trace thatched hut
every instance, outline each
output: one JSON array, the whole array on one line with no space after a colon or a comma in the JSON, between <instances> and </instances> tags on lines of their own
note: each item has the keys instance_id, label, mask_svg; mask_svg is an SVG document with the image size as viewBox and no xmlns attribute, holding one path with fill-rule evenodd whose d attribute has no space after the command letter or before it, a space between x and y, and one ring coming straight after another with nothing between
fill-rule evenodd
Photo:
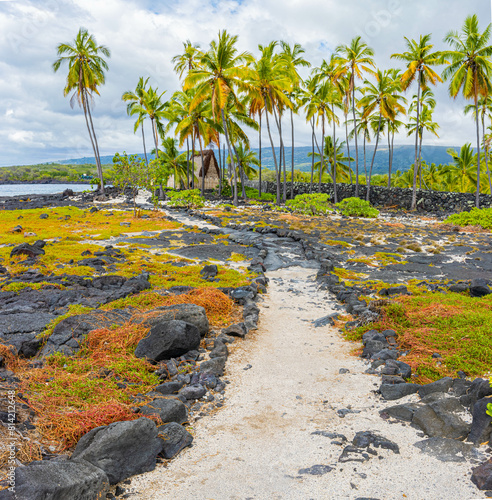
<instances>
[{"instance_id":1,"label":"thatched hut","mask_svg":"<svg viewBox=\"0 0 492 500\"><path fill-rule=\"evenodd\" d=\"M204 150L203 155L205 175L205 189L214 189L220 184L220 170L213 150ZM201 189L202 183L202 160L200 152L198 152L192 157L190 157L190 189L192 185L191 176L191 168L193 168L195 176L195 189ZM171 174L167 184L168 187L174 187L174 176Z\"/></svg>"},{"instance_id":2,"label":"thatched hut","mask_svg":"<svg viewBox=\"0 0 492 500\"><path fill-rule=\"evenodd\" d=\"M203 156L204 168L202 168L202 158L200 152L196 153L195 156L191 159L193 163L195 176L198 180L198 186L195 179L195 188L201 188L202 184L203 169L205 172L205 189L214 189L220 184L220 170L213 150L203 150Z\"/></svg>"}]
</instances>

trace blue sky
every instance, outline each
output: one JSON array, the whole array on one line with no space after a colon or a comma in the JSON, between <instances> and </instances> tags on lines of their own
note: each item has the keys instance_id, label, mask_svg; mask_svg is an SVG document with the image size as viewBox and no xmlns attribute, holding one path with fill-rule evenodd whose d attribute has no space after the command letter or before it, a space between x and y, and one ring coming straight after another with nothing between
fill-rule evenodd
<instances>
[{"instance_id":1,"label":"blue sky","mask_svg":"<svg viewBox=\"0 0 492 500\"><path fill-rule=\"evenodd\" d=\"M113 154L117 151L138 152L142 151L140 135L133 135L133 120L127 117L121 98L123 92L134 88L140 76L150 76L151 84L171 95L180 83L172 70L171 58L181 51L183 42L189 39L205 48L221 28L239 36L239 49L256 53L258 44L265 44L274 39L301 43L306 51L306 58L318 66L339 43L348 44L353 37L359 35L376 51L376 63L382 69L399 64L389 59L392 53L405 50L403 37L416 38L421 34L432 33L436 49L445 49L442 39L448 30L460 28L466 15L477 13L483 30L491 18L489 0L343 0L241 0L181 0L177 1L135 0L14 0L0 2L0 109L0 165L25 164L92 155L82 112L77 108L71 109L68 99L63 97L65 69L53 74L51 66L56 58L57 43L72 41L81 25L112 51L106 83L95 103L94 118L102 154ZM459 146L468 141L474 141L474 125L472 119L462 114L463 101L448 98L446 84L436 88L437 106L434 119L440 123L439 139L426 138L426 144ZM310 145L310 130L301 116L295 121L297 145ZM403 133L396 143L412 143ZM256 145L256 134L251 134L252 146Z\"/></svg>"}]
</instances>

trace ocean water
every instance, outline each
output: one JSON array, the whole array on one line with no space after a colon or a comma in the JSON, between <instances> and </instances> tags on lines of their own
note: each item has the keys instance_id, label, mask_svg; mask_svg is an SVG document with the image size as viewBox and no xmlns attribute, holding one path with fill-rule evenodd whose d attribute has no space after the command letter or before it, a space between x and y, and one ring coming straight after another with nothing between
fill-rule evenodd
<instances>
[{"instance_id":1,"label":"ocean water","mask_svg":"<svg viewBox=\"0 0 492 500\"><path fill-rule=\"evenodd\" d=\"M10 185L0 185L0 197L5 196L30 195L33 194L52 194L61 193L67 189L71 189L75 192L79 192L96 189L94 187L88 184L12 184Z\"/></svg>"}]
</instances>

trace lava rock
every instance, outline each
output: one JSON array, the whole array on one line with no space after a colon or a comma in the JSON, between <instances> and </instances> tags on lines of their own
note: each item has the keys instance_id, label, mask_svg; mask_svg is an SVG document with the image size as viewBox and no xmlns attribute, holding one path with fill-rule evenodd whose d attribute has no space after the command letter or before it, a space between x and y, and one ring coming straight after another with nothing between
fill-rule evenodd
<instances>
[{"instance_id":1,"label":"lava rock","mask_svg":"<svg viewBox=\"0 0 492 500\"><path fill-rule=\"evenodd\" d=\"M21 255L25 255L29 258L34 258L45 254L45 252L41 246L35 244L31 245L27 243L23 243L15 247L14 247L10 253L11 258L15 256Z\"/></svg>"},{"instance_id":2,"label":"lava rock","mask_svg":"<svg viewBox=\"0 0 492 500\"><path fill-rule=\"evenodd\" d=\"M411 424L418 425L429 437L440 437L452 439L464 439L468 436L471 426L461 418L460 414L464 414L464 409L457 398L449 398L445 397L441 394L432 394L423 399L426 404L415 411Z\"/></svg>"},{"instance_id":3,"label":"lava rock","mask_svg":"<svg viewBox=\"0 0 492 500\"><path fill-rule=\"evenodd\" d=\"M173 458L175 456L186 447L191 445L193 441L193 436L182 426L175 422L171 422L171 423L163 425L158 428L158 435L163 440L163 444L161 454L164 458L169 459Z\"/></svg>"},{"instance_id":4,"label":"lava rock","mask_svg":"<svg viewBox=\"0 0 492 500\"><path fill-rule=\"evenodd\" d=\"M472 482L476 485L479 490L492 490L492 459L487 460L487 461L472 469L472 474L471 478Z\"/></svg>"},{"instance_id":5,"label":"lava rock","mask_svg":"<svg viewBox=\"0 0 492 500\"><path fill-rule=\"evenodd\" d=\"M16 467L15 472L15 494L5 489L1 492L6 494L0 496L3 500L62 500L66 499L75 500L92 500L96 498L103 498L108 490L109 484L108 478L103 470L83 460L56 460L51 461L35 461L23 467Z\"/></svg>"},{"instance_id":6,"label":"lava rock","mask_svg":"<svg viewBox=\"0 0 492 500\"><path fill-rule=\"evenodd\" d=\"M203 279L208 279L217 277L218 271L217 265L206 265L201 269L200 274L201 275Z\"/></svg>"},{"instance_id":7,"label":"lava rock","mask_svg":"<svg viewBox=\"0 0 492 500\"><path fill-rule=\"evenodd\" d=\"M417 384L409 383L403 384L384 384L380 386L380 391L383 398L387 400L396 400L409 395L417 392L421 386Z\"/></svg>"},{"instance_id":8,"label":"lava rock","mask_svg":"<svg viewBox=\"0 0 492 500\"><path fill-rule=\"evenodd\" d=\"M474 404L472 414L473 418L472 423L471 430L468 436L467 440L477 445L490 441L492 434L492 417L486 413L487 407L488 404L492 403L492 397L487 397L478 401Z\"/></svg>"},{"instance_id":9,"label":"lava rock","mask_svg":"<svg viewBox=\"0 0 492 500\"><path fill-rule=\"evenodd\" d=\"M180 390L179 395L181 395L188 400L196 400L202 398L206 393L206 389L200 384L192 384L194 385L189 385Z\"/></svg>"},{"instance_id":10,"label":"lava rock","mask_svg":"<svg viewBox=\"0 0 492 500\"><path fill-rule=\"evenodd\" d=\"M217 377L223 376L226 360L226 358L219 356L220 357L213 358L207 361L202 362L200 365L200 372L203 373L213 374Z\"/></svg>"},{"instance_id":11,"label":"lava rock","mask_svg":"<svg viewBox=\"0 0 492 500\"><path fill-rule=\"evenodd\" d=\"M158 323L151 329L149 334L137 344L135 351L135 356L139 358L145 358L151 362L156 362L174 357L178 357L191 350L198 349L200 344L201 337L198 328L192 324L179 320L172 320Z\"/></svg>"},{"instance_id":12,"label":"lava rock","mask_svg":"<svg viewBox=\"0 0 492 500\"><path fill-rule=\"evenodd\" d=\"M492 293L492 291L489 286L489 282L487 280L480 278L476 278L471 281L470 288L470 295L473 297L482 297Z\"/></svg>"},{"instance_id":13,"label":"lava rock","mask_svg":"<svg viewBox=\"0 0 492 500\"><path fill-rule=\"evenodd\" d=\"M173 399L159 398L161 399L156 399L150 403L140 408L140 413L147 416L156 415L162 419L162 421L166 423L171 422L175 422L179 424L185 423L188 419L188 412L186 407L179 399Z\"/></svg>"},{"instance_id":14,"label":"lava rock","mask_svg":"<svg viewBox=\"0 0 492 500\"><path fill-rule=\"evenodd\" d=\"M146 318L142 320L145 325L151 327L163 322L173 320L180 320L193 325L197 327L202 337L209 331L209 322L204 308L193 304L175 304L177 305L163 306L152 310L152 318Z\"/></svg>"},{"instance_id":15,"label":"lava rock","mask_svg":"<svg viewBox=\"0 0 492 500\"><path fill-rule=\"evenodd\" d=\"M214 346L213 350L209 353L210 358L223 357L227 358L229 353L226 344L225 344L221 341L216 339L214 342Z\"/></svg>"},{"instance_id":16,"label":"lava rock","mask_svg":"<svg viewBox=\"0 0 492 500\"><path fill-rule=\"evenodd\" d=\"M358 448L366 448L372 445L372 447L392 450L394 453L399 454L399 448L397 444L382 436L370 431L361 431L357 432L352 442L353 445Z\"/></svg>"},{"instance_id":17,"label":"lava rock","mask_svg":"<svg viewBox=\"0 0 492 500\"><path fill-rule=\"evenodd\" d=\"M183 386L184 382L175 380L177 381L172 381L166 382L155 387L154 390L164 395L169 395L177 393Z\"/></svg>"},{"instance_id":18,"label":"lava rock","mask_svg":"<svg viewBox=\"0 0 492 500\"><path fill-rule=\"evenodd\" d=\"M244 323L240 323L234 324L224 329L222 329L222 333L229 336L244 338L248 332L247 328L245 327Z\"/></svg>"},{"instance_id":19,"label":"lava rock","mask_svg":"<svg viewBox=\"0 0 492 500\"><path fill-rule=\"evenodd\" d=\"M409 422L411 422L413 418L415 413L420 407L420 405L415 403L408 403L406 404L397 405L385 408L384 410L380 411L380 415L385 418L390 417Z\"/></svg>"},{"instance_id":20,"label":"lava rock","mask_svg":"<svg viewBox=\"0 0 492 500\"><path fill-rule=\"evenodd\" d=\"M156 458L162 449L162 443L157 436L157 428L154 422L147 418L139 418L138 420L130 421L116 422L106 426L102 426L91 430L80 439L73 454L71 459L82 459L105 471L111 484L115 484L131 476L154 470L156 463Z\"/></svg>"},{"instance_id":21,"label":"lava rock","mask_svg":"<svg viewBox=\"0 0 492 500\"><path fill-rule=\"evenodd\" d=\"M418 392L421 398L423 398L428 395L432 393L438 392L442 392L444 393L448 392L451 387L453 383L453 379L450 377L446 377L428 384L422 385Z\"/></svg>"}]
</instances>

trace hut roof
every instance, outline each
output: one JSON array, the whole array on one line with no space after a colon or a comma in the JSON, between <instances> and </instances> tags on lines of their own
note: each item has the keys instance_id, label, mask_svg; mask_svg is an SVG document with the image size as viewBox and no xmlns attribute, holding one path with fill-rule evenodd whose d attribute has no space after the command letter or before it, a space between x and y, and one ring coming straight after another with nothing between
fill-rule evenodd
<instances>
[{"instance_id":1,"label":"hut roof","mask_svg":"<svg viewBox=\"0 0 492 500\"><path fill-rule=\"evenodd\" d=\"M217 161L213 150L203 150L203 156L205 172L205 178L209 173L211 163L215 169L215 173L217 177L220 177L220 173ZM197 158L201 159L201 155L199 152L194 155L193 159ZM199 177L203 177L202 176L203 165L198 174Z\"/></svg>"}]
</instances>

